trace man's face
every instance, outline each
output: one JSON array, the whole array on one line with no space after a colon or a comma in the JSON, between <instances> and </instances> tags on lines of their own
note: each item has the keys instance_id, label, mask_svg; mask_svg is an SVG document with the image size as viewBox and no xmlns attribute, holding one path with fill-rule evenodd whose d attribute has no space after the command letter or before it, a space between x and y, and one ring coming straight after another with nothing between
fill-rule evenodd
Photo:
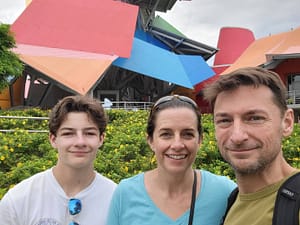
<instances>
[{"instance_id":1,"label":"man's face","mask_svg":"<svg viewBox=\"0 0 300 225\"><path fill-rule=\"evenodd\" d=\"M221 154L226 161L229 162L234 169L239 174L248 174L255 173L273 165L280 157L282 137L290 135L293 127L293 111L287 110L282 117L278 107L273 100L273 95L270 89L265 86L260 86L256 88L252 86L242 86L234 90L221 92L216 99L214 111L214 120L216 131L216 137L218 146Z\"/></svg>"}]
</instances>

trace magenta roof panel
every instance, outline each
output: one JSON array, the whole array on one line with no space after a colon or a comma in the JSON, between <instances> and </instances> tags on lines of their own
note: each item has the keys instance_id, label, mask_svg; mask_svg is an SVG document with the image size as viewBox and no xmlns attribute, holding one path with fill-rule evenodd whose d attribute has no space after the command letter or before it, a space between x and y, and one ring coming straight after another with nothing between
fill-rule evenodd
<instances>
[{"instance_id":1,"label":"magenta roof panel","mask_svg":"<svg viewBox=\"0 0 300 225\"><path fill-rule=\"evenodd\" d=\"M124 3L119 1L109 0L61 0L57 1L49 0L34 0L24 11L11 26L11 30L15 33L16 43L23 44L43 46L53 48L59 48L80 51L97 53L109 55L117 55L121 57L130 57L131 50L137 18L138 10L137 6Z\"/></svg>"}]
</instances>

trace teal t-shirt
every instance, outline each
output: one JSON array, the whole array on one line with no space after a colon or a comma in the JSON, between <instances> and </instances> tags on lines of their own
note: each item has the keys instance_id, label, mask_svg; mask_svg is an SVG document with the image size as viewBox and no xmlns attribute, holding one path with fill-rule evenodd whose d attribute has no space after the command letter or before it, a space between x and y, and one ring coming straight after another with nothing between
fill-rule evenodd
<instances>
[{"instance_id":1,"label":"teal t-shirt","mask_svg":"<svg viewBox=\"0 0 300 225\"><path fill-rule=\"evenodd\" d=\"M182 216L175 220L171 219L156 206L148 194L144 185L144 172L130 178L122 180L115 191L111 202L107 225L184 225L188 225L189 214L189 210L185 212ZM227 203L227 199L232 190L236 187L235 183L226 177L216 175L204 170L200 170L201 174L201 187L195 203L194 218L193 225L218 225L225 211Z\"/></svg>"}]
</instances>

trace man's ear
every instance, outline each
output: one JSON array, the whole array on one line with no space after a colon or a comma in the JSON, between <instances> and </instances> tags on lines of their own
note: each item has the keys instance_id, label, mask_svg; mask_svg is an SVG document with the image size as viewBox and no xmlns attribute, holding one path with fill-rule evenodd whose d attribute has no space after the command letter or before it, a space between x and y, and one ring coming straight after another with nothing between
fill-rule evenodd
<instances>
[{"instance_id":1,"label":"man's ear","mask_svg":"<svg viewBox=\"0 0 300 225\"><path fill-rule=\"evenodd\" d=\"M293 132L294 122L294 113L293 109L287 109L285 113L282 121L283 135L285 137L289 136Z\"/></svg>"}]
</instances>

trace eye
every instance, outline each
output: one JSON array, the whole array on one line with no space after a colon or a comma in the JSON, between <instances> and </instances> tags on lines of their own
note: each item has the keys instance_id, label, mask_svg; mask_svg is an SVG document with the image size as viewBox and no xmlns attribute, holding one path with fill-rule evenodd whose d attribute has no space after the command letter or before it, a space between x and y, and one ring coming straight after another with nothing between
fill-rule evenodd
<instances>
[{"instance_id":1,"label":"eye","mask_svg":"<svg viewBox=\"0 0 300 225\"><path fill-rule=\"evenodd\" d=\"M220 119L215 119L215 124L220 127L226 127L230 125L232 121L231 119L227 118L218 118Z\"/></svg>"},{"instance_id":2,"label":"eye","mask_svg":"<svg viewBox=\"0 0 300 225\"><path fill-rule=\"evenodd\" d=\"M162 134L161 132L159 136L165 139L172 137L172 134L169 132L162 132Z\"/></svg>"},{"instance_id":3,"label":"eye","mask_svg":"<svg viewBox=\"0 0 300 225\"><path fill-rule=\"evenodd\" d=\"M264 116L256 115L252 115L246 118L247 123L248 122L251 123L260 124L258 123L263 123L266 119Z\"/></svg>"},{"instance_id":4,"label":"eye","mask_svg":"<svg viewBox=\"0 0 300 225\"><path fill-rule=\"evenodd\" d=\"M85 135L88 136L94 136L98 134L95 132L86 132Z\"/></svg>"},{"instance_id":5,"label":"eye","mask_svg":"<svg viewBox=\"0 0 300 225\"><path fill-rule=\"evenodd\" d=\"M68 136L66 137L70 136L73 136L74 134L74 132L63 132L62 131L61 136Z\"/></svg>"},{"instance_id":6,"label":"eye","mask_svg":"<svg viewBox=\"0 0 300 225\"><path fill-rule=\"evenodd\" d=\"M184 132L182 135L184 139L191 139L195 137L195 136L194 132L190 131L186 131L188 132Z\"/></svg>"}]
</instances>

